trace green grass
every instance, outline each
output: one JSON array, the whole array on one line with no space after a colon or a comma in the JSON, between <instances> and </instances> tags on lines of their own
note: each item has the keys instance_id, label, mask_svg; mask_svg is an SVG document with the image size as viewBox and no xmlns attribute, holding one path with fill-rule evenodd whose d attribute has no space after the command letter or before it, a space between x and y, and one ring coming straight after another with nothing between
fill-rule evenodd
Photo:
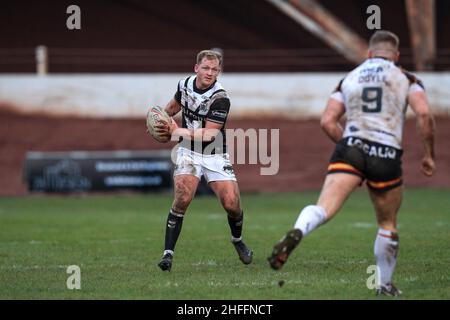
<instances>
[{"instance_id":1,"label":"green grass","mask_svg":"<svg viewBox=\"0 0 450 320\"><path fill-rule=\"evenodd\" d=\"M272 247L293 224L301 207L316 201L317 193L241 195L245 212L244 237L255 253L253 264L246 266L241 264L229 240L229 231L226 216L214 197L198 197L193 201L184 222L182 232L177 245L172 272L161 272L156 265L162 253L167 212L172 200L171 194L62 197L35 196L20 198L0 198L0 299L375 299L374 292L366 288L367 266L374 264L373 243L377 228L372 208L366 192L354 193L337 217L305 238L282 270L275 272L269 268L266 259ZM406 190L403 205L399 215L400 249L394 282L404 291L403 299L450 299L450 203L449 190ZM81 269L81 290L68 290L66 286L67 275L66 270L69 265L78 265ZM279 279L286 281L283 287L278 286Z\"/></svg>"}]
</instances>

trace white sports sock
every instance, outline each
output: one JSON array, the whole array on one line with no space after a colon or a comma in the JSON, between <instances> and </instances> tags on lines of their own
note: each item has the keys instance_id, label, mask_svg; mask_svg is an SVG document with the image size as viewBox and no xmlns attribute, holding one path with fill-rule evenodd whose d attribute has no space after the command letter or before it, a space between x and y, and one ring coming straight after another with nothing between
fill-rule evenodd
<instances>
[{"instance_id":1,"label":"white sports sock","mask_svg":"<svg viewBox=\"0 0 450 320\"><path fill-rule=\"evenodd\" d=\"M302 232L303 236L305 236L326 221L326 214L325 210L321 207L314 205L309 205L302 210L293 228L300 229Z\"/></svg>"},{"instance_id":2,"label":"white sports sock","mask_svg":"<svg viewBox=\"0 0 450 320\"><path fill-rule=\"evenodd\" d=\"M231 237L231 242L234 243L241 241L242 241L242 236L238 238L236 238L232 236Z\"/></svg>"},{"instance_id":3,"label":"white sports sock","mask_svg":"<svg viewBox=\"0 0 450 320\"><path fill-rule=\"evenodd\" d=\"M374 246L374 252L378 269L378 283L383 286L385 286L392 283L392 277L396 264L396 259L398 251L399 245L399 238L397 233L387 230L380 228L377 235Z\"/></svg>"},{"instance_id":4,"label":"white sports sock","mask_svg":"<svg viewBox=\"0 0 450 320\"><path fill-rule=\"evenodd\" d=\"M163 256L167 254L168 253L172 255L173 256L174 255L174 251L170 250L164 250L163 255Z\"/></svg>"}]
</instances>

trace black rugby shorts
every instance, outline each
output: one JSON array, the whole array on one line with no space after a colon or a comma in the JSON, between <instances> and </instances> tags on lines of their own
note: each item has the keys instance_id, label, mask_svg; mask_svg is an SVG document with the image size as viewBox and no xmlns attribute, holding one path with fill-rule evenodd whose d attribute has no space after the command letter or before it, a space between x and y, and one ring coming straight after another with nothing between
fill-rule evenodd
<instances>
[{"instance_id":1,"label":"black rugby shorts","mask_svg":"<svg viewBox=\"0 0 450 320\"><path fill-rule=\"evenodd\" d=\"M401 160L402 154L402 150L357 137L346 137L337 144L334 153L332 154L328 168L328 174L342 172L360 176L364 181L366 178L368 187L373 190L382 191L386 191L402 185L402 165Z\"/></svg>"}]
</instances>

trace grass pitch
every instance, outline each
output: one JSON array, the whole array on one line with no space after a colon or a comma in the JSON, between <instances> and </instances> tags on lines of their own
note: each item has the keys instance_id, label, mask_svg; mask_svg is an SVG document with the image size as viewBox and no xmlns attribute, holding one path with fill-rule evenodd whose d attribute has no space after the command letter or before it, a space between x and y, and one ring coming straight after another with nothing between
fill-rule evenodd
<instances>
[{"instance_id":1,"label":"grass pitch","mask_svg":"<svg viewBox=\"0 0 450 320\"><path fill-rule=\"evenodd\" d=\"M226 216L215 197L196 197L189 208L177 246L171 273L161 272L157 266L163 248L166 217L172 200L172 194L162 194L119 196L34 196L23 198L0 198L0 299L265 299L375 299L374 291L367 288L367 268L374 264L373 245L377 229L373 212L367 193L362 190L352 196L337 217L305 238L281 271L271 271L266 260L273 246L292 226L301 208L316 201L318 193L241 195L245 213L244 240L254 251L254 262L246 267L241 263L229 240L230 236ZM404 293L401 299L450 299L450 203L449 190L407 190L399 217L400 249L394 281ZM67 290L66 282L70 274L66 273L68 265L78 265L81 270L81 290ZM285 281L281 288L279 281Z\"/></svg>"}]
</instances>

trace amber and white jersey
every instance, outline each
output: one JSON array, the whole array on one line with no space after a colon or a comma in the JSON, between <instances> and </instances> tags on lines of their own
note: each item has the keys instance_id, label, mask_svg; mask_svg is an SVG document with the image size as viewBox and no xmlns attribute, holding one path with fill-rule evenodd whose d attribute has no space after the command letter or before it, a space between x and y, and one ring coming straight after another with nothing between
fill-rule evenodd
<instances>
[{"instance_id":1,"label":"amber and white jersey","mask_svg":"<svg viewBox=\"0 0 450 320\"><path fill-rule=\"evenodd\" d=\"M347 120L344 132L344 138L351 136L357 137L401 149L404 123L406 111L408 104L408 96L411 92L424 90L422 83L414 76L396 66L393 62L383 58L376 57L367 60L348 74L339 84L331 97L344 103L346 111Z\"/></svg>"}]
</instances>

